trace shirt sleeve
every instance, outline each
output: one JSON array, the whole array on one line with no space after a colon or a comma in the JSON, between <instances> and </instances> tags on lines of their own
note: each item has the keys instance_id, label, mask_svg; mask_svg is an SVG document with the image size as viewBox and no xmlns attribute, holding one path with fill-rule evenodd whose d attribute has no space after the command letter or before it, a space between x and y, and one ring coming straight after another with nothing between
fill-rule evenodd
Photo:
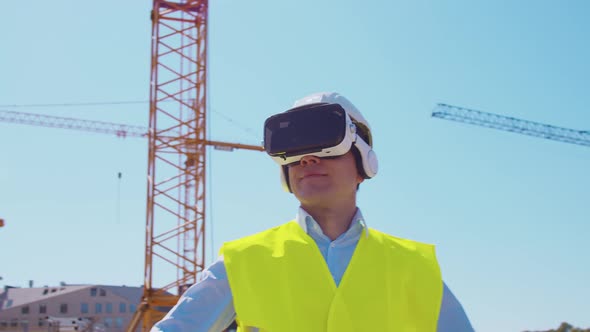
<instances>
[{"instance_id":1,"label":"shirt sleeve","mask_svg":"<svg viewBox=\"0 0 590 332\"><path fill-rule=\"evenodd\" d=\"M203 272L203 279L189 288L181 297L178 302L164 318L153 326L150 332L197 332L222 331L230 325L235 318L235 312L232 295L227 277L227 273L224 265L223 256L220 256L210 267Z\"/></svg>"},{"instance_id":2,"label":"shirt sleeve","mask_svg":"<svg viewBox=\"0 0 590 332\"><path fill-rule=\"evenodd\" d=\"M475 332L461 304L444 282L443 284L443 294L441 306L438 323L437 332Z\"/></svg>"}]
</instances>

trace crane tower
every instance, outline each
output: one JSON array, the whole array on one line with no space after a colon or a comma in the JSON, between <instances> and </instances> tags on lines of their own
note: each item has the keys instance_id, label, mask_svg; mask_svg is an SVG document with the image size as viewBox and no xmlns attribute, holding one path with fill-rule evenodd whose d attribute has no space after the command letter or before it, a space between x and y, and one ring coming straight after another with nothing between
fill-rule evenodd
<instances>
[{"instance_id":1,"label":"crane tower","mask_svg":"<svg viewBox=\"0 0 590 332\"><path fill-rule=\"evenodd\" d=\"M141 319L142 323L141 331L148 331L154 323L163 317L167 308L175 304L183 290L196 282L197 274L204 269L205 245L205 182L207 82L207 32L208 2L204 0L191 0L179 2L154 0L151 14L152 30L150 96L148 146L145 270L144 274L144 289L141 303L128 329L134 332ZM153 284L155 275L168 279L164 285L157 287ZM177 272L175 276L165 274L172 270Z\"/></svg>"}]
</instances>

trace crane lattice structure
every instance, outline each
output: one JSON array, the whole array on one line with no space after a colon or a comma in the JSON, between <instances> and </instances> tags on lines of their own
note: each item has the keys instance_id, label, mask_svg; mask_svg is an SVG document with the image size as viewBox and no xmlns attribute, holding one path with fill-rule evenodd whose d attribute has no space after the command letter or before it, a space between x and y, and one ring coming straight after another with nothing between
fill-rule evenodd
<instances>
[{"instance_id":1,"label":"crane lattice structure","mask_svg":"<svg viewBox=\"0 0 590 332\"><path fill-rule=\"evenodd\" d=\"M176 2L161 0L154 0L151 14L152 28L148 166L147 176L146 241L144 279L144 290L141 302L128 328L129 332L134 332L142 320L142 331L149 331L154 324L163 317L168 308L175 304L184 290L196 283L198 274L205 269L205 186L207 103L207 38L208 0L188 0ZM171 268L176 270L176 277L169 277L166 284L159 286L154 285L154 275L164 276Z\"/></svg>"},{"instance_id":2,"label":"crane lattice structure","mask_svg":"<svg viewBox=\"0 0 590 332\"><path fill-rule=\"evenodd\" d=\"M491 113L444 104L441 103L436 106L432 113L432 117L450 120L513 132L553 140L586 146L590 146L590 131L582 131L559 127L500 115Z\"/></svg>"},{"instance_id":3,"label":"crane lattice structure","mask_svg":"<svg viewBox=\"0 0 590 332\"><path fill-rule=\"evenodd\" d=\"M90 132L109 134L113 134L119 137L146 137L148 134L148 129L144 127L138 126L99 121L56 116L52 116L41 114L0 110L0 122L5 122L30 125L57 128L78 130Z\"/></svg>"}]
</instances>

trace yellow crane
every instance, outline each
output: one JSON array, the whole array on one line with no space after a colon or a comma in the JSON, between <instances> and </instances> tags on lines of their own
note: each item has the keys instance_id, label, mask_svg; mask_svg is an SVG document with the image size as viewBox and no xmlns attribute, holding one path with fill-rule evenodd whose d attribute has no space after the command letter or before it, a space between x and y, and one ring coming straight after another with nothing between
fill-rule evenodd
<instances>
[{"instance_id":1,"label":"yellow crane","mask_svg":"<svg viewBox=\"0 0 590 332\"><path fill-rule=\"evenodd\" d=\"M149 120L149 128L94 121L4 111L0 115L0 121L5 121L114 134L121 137L139 136L148 138L148 161L147 178L145 262L142 300L127 330L134 332L142 321L141 331L149 331L155 322L161 319L184 291L198 280L199 273L205 269L205 204L206 194L205 187L206 147L210 145L223 149L245 149L263 151L263 147L207 140L207 54L208 0L154 0L151 14L152 30ZM176 278L166 281L164 285L154 285L152 276L171 269L177 270Z\"/></svg>"},{"instance_id":2,"label":"yellow crane","mask_svg":"<svg viewBox=\"0 0 590 332\"><path fill-rule=\"evenodd\" d=\"M148 149L145 268L144 273L144 287L142 300L127 330L133 332L142 320L142 331L148 331L177 301L180 295L197 280L199 273L205 269L205 210L206 189L205 178L207 135L207 64L208 0L180 0L176 1L154 0L151 14L152 26L151 68ZM153 275L170 268L177 269L177 277L164 285L159 286L153 285Z\"/></svg>"}]
</instances>

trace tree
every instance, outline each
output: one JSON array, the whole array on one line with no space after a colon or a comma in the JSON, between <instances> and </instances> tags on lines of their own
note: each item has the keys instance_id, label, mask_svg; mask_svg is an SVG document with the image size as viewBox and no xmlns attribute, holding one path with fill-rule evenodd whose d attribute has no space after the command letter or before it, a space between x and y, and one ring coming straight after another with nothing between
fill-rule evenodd
<instances>
[{"instance_id":1,"label":"tree","mask_svg":"<svg viewBox=\"0 0 590 332\"><path fill-rule=\"evenodd\" d=\"M557 329L553 329L545 331L523 331L526 332L590 332L590 328L585 329L574 327L570 324L566 322L563 322Z\"/></svg>"}]
</instances>

